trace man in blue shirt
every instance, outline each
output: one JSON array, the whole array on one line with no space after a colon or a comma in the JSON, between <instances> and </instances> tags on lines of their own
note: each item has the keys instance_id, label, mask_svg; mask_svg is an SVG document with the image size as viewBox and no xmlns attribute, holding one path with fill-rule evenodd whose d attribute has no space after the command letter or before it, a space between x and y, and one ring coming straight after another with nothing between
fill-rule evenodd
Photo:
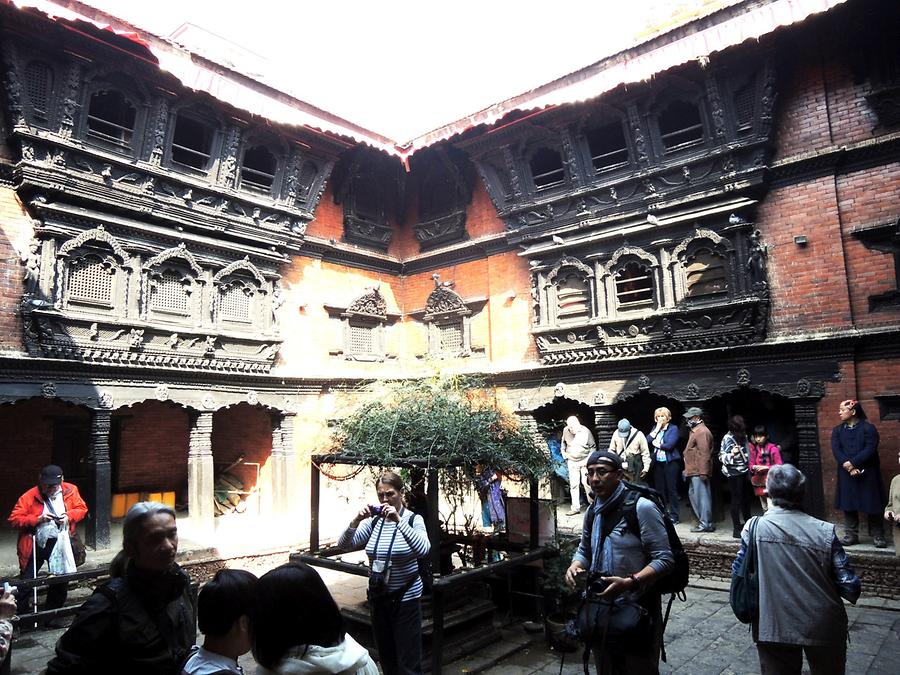
<instances>
[{"instance_id":1,"label":"man in blue shirt","mask_svg":"<svg viewBox=\"0 0 900 675\"><path fill-rule=\"evenodd\" d=\"M599 649L600 645L593 645L598 671L605 673L650 674L658 673L662 631L660 596L652 591L653 582L671 571L674 561L661 511L648 499L640 497L635 504L639 532L631 532L621 507L628 490L622 481L624 474L622 460L617 454L606 451L594 451L587 460L587 477L595 498L585 517L580 543L566 574L566 583L574 588L578 577L588 572L590 577L598 577L607 586L600 597L609 601L624 594L646 608L651 619L650 631L637 647L625 648L618 644Z\"/></svg>"}]
</instances>

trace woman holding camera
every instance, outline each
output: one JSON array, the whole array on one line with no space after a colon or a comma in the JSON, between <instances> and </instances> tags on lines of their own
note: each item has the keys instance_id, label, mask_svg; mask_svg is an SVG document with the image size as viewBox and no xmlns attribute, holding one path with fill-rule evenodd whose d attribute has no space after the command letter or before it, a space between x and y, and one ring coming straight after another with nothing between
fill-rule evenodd
<instances>
[{"instance_id":1,"label":"woman holding camera","mask_svg":"<svg viewBox=\"0 0 900 675\"><path fill-rule=\"evenodd\" d=\"M392 471L384 471L376 479L376 492L379 504L363 506L338 541L338 546L347 551L365 549L370 562L369 598L374 636L378 650L380 662L385 675L421 675L421 611L420 602L423 586L419 574L418 559L427 556L431 548L423 518L403 507L404 487L401 477Z\"/></svg>"}]
</instances>

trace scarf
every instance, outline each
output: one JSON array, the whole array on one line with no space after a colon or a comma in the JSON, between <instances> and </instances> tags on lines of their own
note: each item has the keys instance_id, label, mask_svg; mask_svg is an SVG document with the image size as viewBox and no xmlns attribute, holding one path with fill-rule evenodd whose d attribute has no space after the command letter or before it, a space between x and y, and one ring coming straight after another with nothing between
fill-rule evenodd
<instances>
[{"instance_id":1,"label":"scarf","mask_svg":"<svg viewBox=\"0 0 900 675\"><path fill-rule=\"evenodd\" d=\"M591 508L593 512L593 521L591 535L591 564L590 571L591 575L602 572L607 573L611 572L612 550L607 546L603 546L601 540L601 534L603 530L603 521L604 515L608 515L614 511L623 498L626 486L620 482L615 491L605 501L596 496Z\"/></svg>"}]
</instances>

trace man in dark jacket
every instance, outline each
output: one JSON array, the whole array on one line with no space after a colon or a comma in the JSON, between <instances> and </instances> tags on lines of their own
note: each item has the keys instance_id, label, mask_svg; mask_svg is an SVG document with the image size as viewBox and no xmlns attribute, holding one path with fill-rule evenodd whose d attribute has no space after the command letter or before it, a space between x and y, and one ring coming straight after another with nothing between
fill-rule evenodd
<instances>
[{"instance_id":1,"label":"man in dark jacket","mask_svg":"<svg viewBox=\"0 0 900 675\"><path fill-rule=\"evenodd\" d=\"M190 579L175 562L178 540L174 511L168 506L153 502L138 502L128 511L123 528L123 549L112 562L110 570L111 580L98 588L82 606L74 622L56 644L56 657L48 664L47 675L109 675L124 673L131 675L178 675L196 636L194 609L190 597Z\"/></svg>"},{"instance_id":2,"label":"man in dark jacket","mask_svg":"<svg viewBox=\"0 0 900 675\"><path fill-rule=\"evenodd\" d=\"M17 501L8 519L9 524L18 529L17 550L20 569L20 578L31 580L49 558L56 545L58 536L63 529L67 529L71 538L75 534L76 524L86 517L88 509L76 486L63 480L63 470L57 465L48 465L41 470L37 485L24 493ZM48 587L46 604L42 609L55 609L64 605L67 595L67 584L55 584ZM23 614L28 611L28 592L21 592L18 597L18 613ZM35 551L35 540L39 544Z\"/></svg>"}]
</instances>

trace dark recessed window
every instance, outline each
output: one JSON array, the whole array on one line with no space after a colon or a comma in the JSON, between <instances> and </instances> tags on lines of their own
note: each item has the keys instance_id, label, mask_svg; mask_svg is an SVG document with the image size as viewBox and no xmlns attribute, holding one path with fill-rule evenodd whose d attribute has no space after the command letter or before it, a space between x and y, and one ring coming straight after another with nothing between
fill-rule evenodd
<instances>
[{"instance_id":1,"label":"dark recessed window","mask_svg":"<svg viewBox=\"0 0 900 675\"><path fill-rule=\"evenodd\" d=\"M541 148L531 157L530 166L535 188L539 190L557 186L562 184L565 178L565 174L561 157L559 153L553 150L546 148Z\"/></svg>"},{"instance_id":2,"label":"dark recessed window","mask_svg":"<svg viewBox=\"0 0 900 675\"><path fill-rule=\"evenodd\" d=\"M670 151L691 145L703 141L703 127L699 109L695 104L682 101L674 101L659 115L659 128L661 139L666 150Z\"/></svg>"},{"instance_id":3,"label":"dark recessed window","mask_svg":"<svg viewBox=\"0 0 900 675\"><path fill-rule=\"evenodd\" d=\"M586 135L592 162L595 171L599 171L626 163L629 159L626 139L620 122L614 122L603 126L588 130Z\"/></svg>"},{"instance_id":4,"label":"dark recessed window","mask_svg":"<svg viewBox=\"0 0 900 675\"><path fill-rule=\"evenodd\" d=\"M241 176L241 185L246 188L266 193L270 192L274 182L277 164L275 156L264 146L255 146L247 149L244 154Z\"/></svg>"},{"instance_id":5,"label":"dark recessed window","mask_svg":"<svg viewBox=\"0 0 900 675\"><path fill-rule=\"evenodd\" d=\"M35 117L41 120L46 121L50 107L53 83L53 76L52 71L46 63L40 62L32 62L25 68L25 85L27 97Z\"/></svg>"},{"instance_id":6,"label":"dark recessed window","mask_svg":"<svg viewBox=\"0 0 900 675\"><path fill-rule=\"evenodd\" d=\"M383 196L373 174L366 173L355 178L353 185L353 200L354 214L359 218L373 222L381 222L383 218Z\"/></svg>"},{"instance_id":7,"label":"dark recessed window","mask_svg":"<svg viewBox=\"0 0 900 675\"><path fill-rule=\"evenodd\" d=\"M629 262L617 272L615 280L617 301L620 308L626 308L644 305L653 301L653 284L651 271L637 262Z\"/></svg>"},{"instance_id":8,"label":"dark recessed window","mask_svg":"<svg viewBox=\"0 0 900 675\"><path fill-rule=\"evenodd\" d=\"M700 297L728 293L726 270L724 260L719 254L706 250L702 250L695 255L685 268L686 276L687 296L692 297Z\"/></svg>"},{"instance_id":9,"label":"dark recessed window","mask_svg":"<svg viewBox=\"0 0 900 675\"><path fill-rule=\"evenodd\" d=\"M136 109L123 94L117 91L98 91L91 96L87 118L87 136L123 147L130 147L133 137L136 119Z\"/></svg>"},{"instance_id":10,"label":"dark recessed window","mask_svg":"<svg viewBox=\"0 0 900 675\"><path fill-rule=\"evenodd\" d=\"M172 145L172 160L176 163L203 171L208 168L211 156L214 134L214 130L211 125L188 115L180 113L176 119Z\"/></svg>"},{"instance_id":11,"label":"dark recessed window","mask_svg":"<svg viewBox=\"0 0 900 675\"><path fill-rule=\"evenodd\" d=\"M754 109L755 95L754 88L750 83L737 91L734 96L735 115L738 128L742 130L751 126L754 118Z\"/></svg>"},{"instance_id":12,"label":"dark recessed window","mask_svg":"<svg viewBox=\"0 0 900 675\"><path fill-rule=\"evenodd\" d=\"M420 219L424 221L433 220L452 213L457 210L456 186L453 180L444 173L443 175L433 175L425 182L421 191L420 202Z\"/></svg>"}]
</instances>

